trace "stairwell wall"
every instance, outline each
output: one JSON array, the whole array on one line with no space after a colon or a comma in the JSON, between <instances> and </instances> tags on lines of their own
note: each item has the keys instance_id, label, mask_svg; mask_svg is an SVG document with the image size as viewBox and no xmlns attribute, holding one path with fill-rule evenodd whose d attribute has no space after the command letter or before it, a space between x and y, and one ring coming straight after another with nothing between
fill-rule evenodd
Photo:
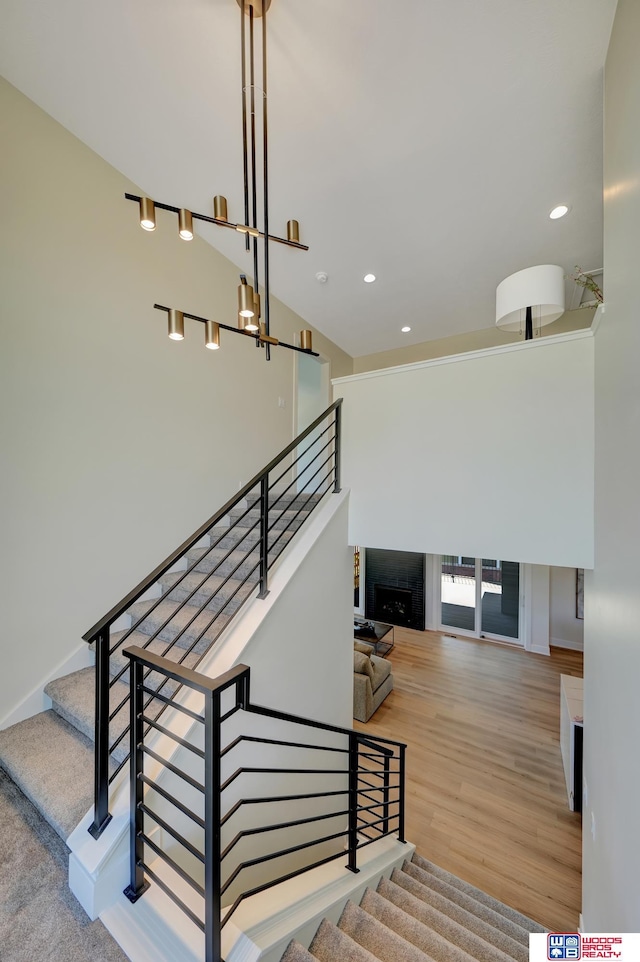
<instances>
[{"instance_id":1,"label":"stairwell wall","mask_svg":"<svg viewBox=\"0 0 640 962\"><path fill-rule=\"evenodd\" d=\"M0 80L0 178L3 217L0 226L0 247L3 348L0 357L1 446L3 462L1 585L3 670L0 676L0 724L35 690L82 645L80 635L293 438L294 352L274 349L269 365L254 344L222 331L222 350L204 350L202 325L186 320L186 340L174 343L166 336L166 316L152 309L155 301L234 324L238 268L198 237L188 244L178 240L174 215L160 211L155 233L140 231L136 207L124 199L123 192L144 193L6 82ZM273 330L290 343L306 322L272 298ZM351 373L352 359L315 331L314 346L330 360L333 375Z\"/></svg>"},{"instance_id":2,"label":"stairwell wall","mask_svg":"<svg viewBox=\"0 0 640 962\"><path fill-rule=\"evenodd\" d=\"M638 756L640 652L638 629L640 619L637 562L640 528L638 493L640 481L640 390L637 363L640 352L640 329L638 323L638 252L640 248L640 63L640 7L635 0L619 0L606 62L605 91L604 265L606 281L606 310L595 337L596 416L595 423L595 531L596 564L593 572L585 572L584 774L583 817L583 919L586 932L640 932L640 832L638 828L638 799L640 795L640 761Z\"/></svg>"}]
</instances>

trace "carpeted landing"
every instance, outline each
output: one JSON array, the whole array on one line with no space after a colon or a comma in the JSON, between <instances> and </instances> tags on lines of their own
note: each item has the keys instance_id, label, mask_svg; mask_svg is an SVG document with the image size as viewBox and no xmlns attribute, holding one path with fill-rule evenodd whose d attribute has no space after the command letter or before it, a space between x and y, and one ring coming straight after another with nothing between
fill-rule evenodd
<instances>
[{"instance_id":1,"label":"carpeted landing","mask_svg":"<svg viewBox=\"0 0 640 962\"><path fill-rule=\"evenodd\" d=\"M396 962L515 962L529 962L529 933L546 931L543 927L488 895L415 854L411 862L405 862L401 870L395 868L390 879L381 879L376 890L367 889L359 905L348 901L337 926L327 920L323 920L308 950L294 940L290 943L281 962Z\"/></svg>"},{"instance_id":2,"label":"carpeted landing","mask_svg":"<svg viewBox=\"0 0 640 962\"><path fill-rule=\"evenodd\" d=\"M68 888L67 876L68 848L5 774L0 770L0 959L4 962L127 962L126 957L99 920L91 922Z\"/></svg>"}]
</instances>

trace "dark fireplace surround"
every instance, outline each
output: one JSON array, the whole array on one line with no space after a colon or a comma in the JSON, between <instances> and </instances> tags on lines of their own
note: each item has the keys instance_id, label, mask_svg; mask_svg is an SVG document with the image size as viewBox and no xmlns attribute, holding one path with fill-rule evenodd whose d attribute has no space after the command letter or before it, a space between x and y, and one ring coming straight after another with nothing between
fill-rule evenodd
<instances>
[{"instance_id":1,"label":"dark fireplace surround","mask_svg":"<svg viewBox=\"0 0 640 962\"><path fill-rule=\"evenodd\" d=\"M425 630L425 555L412 552L365 548L365 618L389 623L418 630Z\"/></svg>"}]
</instances>

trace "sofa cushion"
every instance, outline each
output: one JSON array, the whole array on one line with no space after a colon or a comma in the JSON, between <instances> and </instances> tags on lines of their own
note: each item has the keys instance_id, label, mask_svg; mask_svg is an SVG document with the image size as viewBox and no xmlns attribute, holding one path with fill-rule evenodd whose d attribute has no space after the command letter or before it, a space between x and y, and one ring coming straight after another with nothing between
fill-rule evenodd
<instances>
[{"instance_id":1,"label":"sofa cushion","mask_svg":"<svg viewBox=\"0 0 640 962\"><path fill-rule=\"evenodd\" d=\"M391 666L390 662L374 655L370 660L373 672L371 677L372 689L374 694L391 673Z\"/></svg>"},{"instance_id":2,"label":"sofa cushion","mask_svg":"<svg viewBox=\"0 0 640 962\"><path fill-rule=\"evenodd\" d=\"M354 672L368 676L372 684L372 689L376 687L374 683L374 669L372 663L371 658L364 654L358 651L354 651Z\"/></svg>"},{"instance_id":3,"label":"sofa cushion","mask_svg":"<svg viewBox=\"0 0 640 962\"><path fill-rule=\"evenodd\" d=\"M374 647L354 640L354 650L358 652L362 653L370 657L374 650Z\"/></svg>"}]
</instances>

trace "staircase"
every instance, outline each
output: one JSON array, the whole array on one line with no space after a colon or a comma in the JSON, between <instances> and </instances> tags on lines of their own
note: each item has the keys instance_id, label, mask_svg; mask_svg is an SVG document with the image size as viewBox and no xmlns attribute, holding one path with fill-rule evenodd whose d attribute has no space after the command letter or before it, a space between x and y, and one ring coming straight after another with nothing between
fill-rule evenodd
<instances>
[{"instance_id":1,"label":"staircase","mask_svg":"<svg viewBox=\"0 0 640 962\"><path fill-rule=\"evenodd\" d=\"M358 905L348 901L336 925L325 918L320 925L308 949L293 940L282 958L283 962L428 962L529 962L529 933L546 931L543 927L416 854L411 861L405 861L401 869L394 869L390 879L382 878L375 891L368 887Z\"/></svg>"},{"instance_id":2,"label":"staircase","mask_svg":"<svg viewBox=\"0 0 640 962\"><path fill-rule=\"evenodd\" d=\"M226 525L218 525L185 555L186 569L166 572L157 583L156 598L137 601L126 612L134 628L111 633L110 682L109 706L113 717L110 725L111 771L112 777L128 759L129 704L128 663L122 652L126 645L135 645L192 669L202 660L244 602L252 596L259 582L259 510L251 507L256 500L255 491L229 513ZM94 802L95 672L93 666L50 681L44 689L53 707L0 732L0 765L56 831L65 841ZM280 554L320 500L321 494L272 494L269 527L269 562ZM156 701L146 711L157 717L164 706ZM166 682L161 692L170 697L177 686Z\"/></svg>"}]
</instances>

